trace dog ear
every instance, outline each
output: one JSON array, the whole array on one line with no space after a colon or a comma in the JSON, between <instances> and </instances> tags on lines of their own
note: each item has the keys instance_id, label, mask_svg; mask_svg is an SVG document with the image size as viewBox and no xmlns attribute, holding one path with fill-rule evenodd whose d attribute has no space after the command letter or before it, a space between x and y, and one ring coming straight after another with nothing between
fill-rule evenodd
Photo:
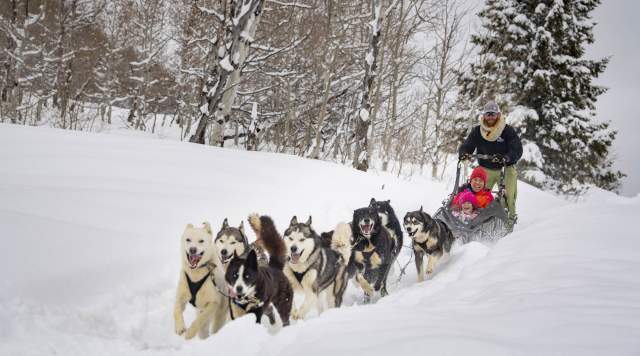
<instances>
[{"instance_id":1,"label":"dog ear","mask_svg":"<svg viewBox=\"0 0 640 356\"><path fill-rule=\"evenodd\" d=\"M425 228L426 228L431 224L431 220L432 220L430 216L426 213L422 211L421 210L420 215L421 217Z\"/></svg>"},{"instance_id":2,"label":"dog ear","mask_svg":"<svg viewBox=\"0 0 640 356\"><path fill-rule=\"evenodd\" d=\"M229 227L228 220L229 219L225 218L222 225L222 229L225 229Z\"/></svg>"},{"instance_id":3,"label":"dog ear","mask_svg":"<svg viewBox=\"0 0 640 356\"><path fill-rule=\"evenodd\" d=\"M240 232L244 235L244 225L242 220L238 228ZM225 220L226 222L226 219Z\"/></svg>"},{"instance_id":4,"label":"dog ear","mask_svg":"<svg viewBox=\"0 0 640 356\"><path fill-rule=\"evenodd\" d=\"M297 225L298 223L297 216L294 215L291 220L290 222L290 226Z\"/></svg>"},{"instance_id":5,"label":"dog ear","mask_svg":"<svg viewBox=\"0 0 640 356\"><path fill-rule=\"evenodd\" d=\"M254 249L251 249L248 255L247 260L247 267L253 270L257 270L258 266L257 257L256 253Z\"/></svg>"},{"instance_id":6,"label":"dog ear","mask_svg":"<svg viewBox=\"0 0 640 356\"><path fill-rule=\"evenodd\" d=\"M306 223L306 225L311 226L312 222L312 216L310 215Z\"/></svg>"},{"instance_id":7,"label":"dog ear","mask_svg":"<svg viewBox=\"0 0 640 356\"><path fill-rule=\"evenodd\" d=\"M194 225L190 223L186 225L185 229L190 229L194 228Z\"/></svg>"},{"instance_id":8,"label":"dog ear","mask_svg":"<svg viewBox=\"0 0 640 356\"><path fill-rule=\"evenodd\" d=\"M423 210L423 206L421 205L419 212L421 212L422 214Z\"/></svg>"},{"instance_id":9,"label":"dog ear","mask_svg":"<svg viewBox=\"0 0 640 356\"><path fill-rule=\"evenodd\" d=\"M205 221L204 223L203 221L203 225L205 229L208 234L212 235L212 231L210 223Z\"/></svg>"},{"instance_id":10,"label":"dog ear","mask_svg":"<svg viewBox=\"0 0 640 356\"><path fill-rule=\"evenodd\" d=\"M376 202L375 198L371 198L369 206L375 206Z\"/></svg>"}]
</instances>

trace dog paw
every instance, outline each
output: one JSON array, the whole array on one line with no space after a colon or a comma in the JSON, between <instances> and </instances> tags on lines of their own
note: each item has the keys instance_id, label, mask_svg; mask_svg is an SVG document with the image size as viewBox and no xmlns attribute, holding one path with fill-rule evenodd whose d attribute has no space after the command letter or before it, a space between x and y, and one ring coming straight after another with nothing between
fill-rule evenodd
<instances>
[{"instance_id":1,"label":"dog paw","mask_svg":"<svg viewBox=\"0 0 640 356\"><path fill-rule=\"evenodd\" d=\"M260 215L256 213L253 213L248 216L248 220L252 229L257 232L261 231L261 226Z\"/></svg>"},{"instance_id":2,"label":"dog paw","mask_svg":"<svg viewBox=\"0 0 640 356\"><path fill-rule=\"evenodd\" d=\"M194 338L198 333L198 330L194 328L190 328L186 331L185 335L185 339L189 340Z\"/></svg>"},{"instance_id":3,"label":"dog paw","mask_svg":"<svg viewBox=\"0 0 640 356\"><path fill-rule=\"evenodd\" d=\"M384 297L388 295L388 292L384 286L380 291L381 297Z\"/></svg>"},{"instance_id":4,"label":"dog paw","mask_svg":"<svg viewBox=\"0 0 640 356\"><path fill-rule=\"evenodd\" d=\"M299 320L303 319L304 316L300 314L299 310L295 309L293 309L291 315L291 319L295 320Z\"/></svg>"},{"instance_id":5,"label":"dog paw","mask_svg":"<svg viewBox=\"0 0 640 356\"><path fill-rule=\"evenodd\" d=\"M184 334L186 330L185 327L184 322L179 320L176 320L175 327L175 333L179 336L183 335Z\"/></svg>"}]
</instances>

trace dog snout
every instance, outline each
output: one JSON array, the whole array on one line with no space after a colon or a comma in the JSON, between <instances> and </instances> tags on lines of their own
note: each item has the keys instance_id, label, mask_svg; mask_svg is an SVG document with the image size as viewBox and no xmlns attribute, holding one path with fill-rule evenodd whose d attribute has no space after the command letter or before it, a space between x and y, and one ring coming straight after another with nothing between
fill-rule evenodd
<instances>
[{"instance_id":1,"label":"dog snout","mask_svg":"<svg viewBox=\"0 0 640 356\"><path fill-rule=\"evenodd\" d=\"M364 223L368 225L369 224L371 220L368 218L366 218L362 221L364 221Z\"/></svg>"},{"instance_id":2,"label":"dog snout","mask_svg":"<svg viewBox=\"0 0 640 356\"><path fill-rule=\"evenodd\" d=\"M297 253L298 249L297 246L294 245L293 247L292 245L290 249L292 253Z\"/></svg>"},{"instance_id":3,"label":"dog snout","mask_svg":"<svg viewBox=\"0 0 640 356\"><path fill-rule=\"evenodd\" d=\"M242 294L243 292L243 287L239 285L238 287L237 285L235 289L237 294Z\"/></svg>"},{"instance_id":4,"label":"dog snout","mask_svg":"<svg viewBox=\"0 0 640 356\"><path fill-rule=\"evenodd\" d=\"M192 255L197 253L197 248L193 247L190 247L189 249L189 253L192 254Z\"/></svg>"},{"instance_id":5,"label":"dog snout","mask_svg":"<svg viewBox=\"0 0 640 356\"><path fill-rule=\"evenodd\" d=\"M228 253L229 252L225 249L222 249L220 252L222 256L226 257Z\"/></svg>"}]
</instances>

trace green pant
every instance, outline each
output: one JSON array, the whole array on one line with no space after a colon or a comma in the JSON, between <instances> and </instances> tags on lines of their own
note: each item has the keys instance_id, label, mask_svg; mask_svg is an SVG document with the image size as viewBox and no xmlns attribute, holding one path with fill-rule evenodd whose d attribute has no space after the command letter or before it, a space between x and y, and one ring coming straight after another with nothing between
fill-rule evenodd
<instances>
[{"instance_id":1,"label":"green pant","mask_svg":"<svg viewBox=\"0 0 640 356\"><path fill-rule=\"evenodd\" d=\"M505 190L506 202L509 215L509 219L513 219L516 215L516 208L515 208L517 196L517 171L514 165L506 167L505 172L505 180L504 178ZM485 168L487 175L487 189L493 189L494 185L499 184L501 170L496 170Z\"/></svg>"}]
</instances>

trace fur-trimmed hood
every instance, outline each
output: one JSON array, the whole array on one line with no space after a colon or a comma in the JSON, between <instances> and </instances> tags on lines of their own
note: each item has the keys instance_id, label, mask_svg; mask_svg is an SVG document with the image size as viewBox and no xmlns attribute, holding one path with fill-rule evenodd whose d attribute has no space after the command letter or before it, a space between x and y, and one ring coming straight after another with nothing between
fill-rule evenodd
<instances>
[{"instance_id":1,"label":"fur-trimmed hood","mask_svg":"<svg viewBox=\"0 0 640 356\"><path fill-rule=\"evenodd\" d=\"M480 130L482 138L490 142L495 142L501 135L503 131L506 126L506 121L503 115L500 115L500 118L496 122L496 124L492 127L488 127L485 123L482 116L479 117Z\"/></svg>"}]
</instances>

